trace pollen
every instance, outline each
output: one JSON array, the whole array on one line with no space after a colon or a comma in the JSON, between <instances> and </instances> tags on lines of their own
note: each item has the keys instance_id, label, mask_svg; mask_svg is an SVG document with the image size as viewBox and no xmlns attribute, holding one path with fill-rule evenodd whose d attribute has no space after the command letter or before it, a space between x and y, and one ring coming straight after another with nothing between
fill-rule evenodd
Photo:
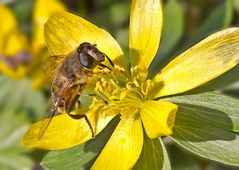
<instances>
[{"instance_id":1,"label":"pollen","mask_svg":"<svg viewBox=\"0 0 239 170\"><path fill-rule=\"evenodd\" d=\"M96 107L99 103L103 104L98 114L102 114L105 116L109 116L114 115L119 113L123 116L132 115L138 117L140 107L143 101L147 99L151 84L151 80L147 78L147 69L143 70L136 67L131 68L129 77L127 77L126 71L120 67L116 65L113 71L109 74L103 74L98 80L95 86L95 92L98 97L95 97L90 108Z\"/></svg>"}]
</instances>

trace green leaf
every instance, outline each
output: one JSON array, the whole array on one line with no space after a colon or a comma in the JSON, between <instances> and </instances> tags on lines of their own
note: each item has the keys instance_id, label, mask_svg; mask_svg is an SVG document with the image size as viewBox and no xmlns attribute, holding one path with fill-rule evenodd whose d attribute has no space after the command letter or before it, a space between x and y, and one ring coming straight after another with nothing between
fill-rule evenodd
<instances>
[{"instance_id":1,"label":"green leaf","mask_svg":"<svg viewBox=\"0 0 239 170\"><path fill-rule=\"evenodd\" d=\"M14 0L1 0L1 3L4 4L10 4L16 1Z\"/></svg>"},{"instance_id":2,"label":"green leaf","mask_svg":"<svg viewBox=\"0 0 239 170\"><path fill-rule=\"evenodd\" d=\"M117 41L120 45L123 51L124 51L125 59L127 65L130 65L130 58L126 56L129 56L128 41L128 28L121 28L123 29L118 29L116 33L115 32L115 37Z\"/></svg>"},{"instance_id":3,"label":"green leaf","mask_svg":"<svg viewBox=\"0 0 239 170\"><path fill-rule=\"evenodd\" d=\"M171 169L171 165L168 154L166 148L163 143L162 139L159 138L159 140L161 144L163 151L164 157L164 161L162 170L170 170Z\"/></svg>"},{"instance_id":4,"label":"green leaf","mask_svg":"<svg viewBox=\"0 0 239 170\"><path fill-rule=\"evenodd\" d=\"M129 3L121 2L119 3L117 3L110 5L109 12L111 20L112 22L110 23L116 25L114 26L119 26L123 24L128 18L129 17L128 15L130 10Z\"/></svg>"},{"instance_id":5,"label":"green leaf","mask_svg":"<svg viewBox=\"0 0 239 170\"><path fill-rule=\"evenodd\" d=\"M232 85L227 87L222 90L223 92L224 93L228 95L234 96L238 98L239 98L239 81L235 82L237 83L232 84Z\"/></svg>"},{"instance_id":6,"label":"green leaf","mask_svg":"<svg viewBox=\"0 0 239 170\"><path fill-rule=\"evenodd\" d=\"M44 158L41 164L44 168L45 169L51 169L64 170L69 169L74 170L89 169L92 165L103 148L110 137L117 124L119 120L118 116L111 121L103 131L92 140L89 141L83 144L66 150L58 151L52 151L47 154Z\"/></svg>"},{"instance_id":7,"label":"green leaf","mask_svg":"<svg viewBox=\"0 0 239 170\"><path fill-rule=\"evenodd\" d=\"M33 161L28 157L21 153L3 152L4 153L0 153L0 169L3 170L30 170L33 166Z\"/></svg>"},{"instance_id":8,"label":"green leaf","mask_svg":"<svg viewBox=\"0 0 239 170\"><path fill-rule=\"evenodd\" d=\"M180 49L181 52L184 51L204 38L205 38L212 33L216 31L218 31L229 26L232 21L233 17L233 11L232 2L230 1L224 1L224 2L220 4L217 8L215 8L212 12L206 19L199 28L193 36L189 40L184 43Z\"/></svg>"},{"instance_id":9,"label":"green leaf","mask_svg":"<svg viewBox=\"0 0 239 170\"><path fill-rule=\"evenodd\" d=\"M15 15L20 26L20 30L27 35L30 35L31 29L31 25L32 10L34 2L30 0L22 0L20 1L16 1L13 3L12 4L11 8Z\"/></svg>"},{"instance_id":10,"label":"green leaf","mask_svg":"<svg viewBox=\"0 0 239 170\"><path fill-rule=\"evenodd\" d=\"M22 149L20 145L20 139L23 134L27 128L29 124L29 120L26 113L21 112L17 113L13 112L15 111L7 110L3 110L5 111L1 111L0 116L0 151L5 150L11 150L15 151L20 149L21 150Z\"/></svg>"},{"instance_id":11,"label":"green leaf","mask_svg":"<svg viewBox=\"0 0 239 170\"><path fill-rule=\"evenodd\" d=\"M160 47L150 69L150 73L156 73L162 68L161 66L166 62L168 62L167 58L170 51L171 53L172 49L174 49L177 44L182 36L184 27L184 13L182 5L176 0L169 0L165 6L164 8L163 29Z\"/></svg>"},{"instance_id":12,"label":"green leaf","mask_svg":"<svg viewBox=\"0 0 239 170\"><path fill-rule=\"evenodd\" d=\"M126 56L127 56L128 44L128 28L123 28L121 29L120 29L116 32L115 37L118 43L119 43L123 50ZM128 60L129 60L128 58L130 57L124 57Z\"/></svg>"},{"instance_id":13,"label":"green leaf","mask_svg":"<svg viewBox=\"0 0 239 170\"><path fill-rule=\"evenodd\" d=\"M111 31L110 30L111 34L113 29L114 32L114 30L118 30L119 27L123 26L124 23L128 21L127 20L129 16L129 3L125 2L119 2L109 5L109 7L105 7L104 10L101 10L95 13L96 14L89 19L95 23L95 24L100 26L106 29L110 29ZM106 19L107 17L107 21Z\"/></svg>"},{"instance_id":14,"label":"green leaf","mask_svg":"<svg viewBox=\"0 0 239 170\"><path fill-rule=\"evenodd\" d=\"M26 155L27 150L20 146L20 142L23 135L30 123L38 117L44 113L46 104L45 100L41 92L34 92L31 87L31 81L27 79L19 80L13 80L3 76L0 76L0 85L1 89L0 94L0 152L0 169L12 170L25 169L30 169L33 165L33 161Z\"/></svg>"},{"instance_id":15,"label":"green leaf","mask_svg":"<svg viewBox=\"0 0 239 170\"><path fill-rule=\"evenodd\" d=\"M166 147L170 156L171 165L173 170L200 170L199 166L195 163L197 163L192 156L192 155L187 152L183 151L182 149L180 150L170 139L166 138L166 140L170 140L171 143L167 144Z\"/></svg>"},{"instance_id":16,"label":"green leaf","mask_svg":"<svg viewBox=\"0 0 239 170\"><path fill-rule=\"evenodd\" d=\"M205 119L207 117L203 117L201 121L205 123L206 122L210 124L215 123L217 122L221 128L225 128L228 130L232 130L235 132L239 132L239 100L235 98L218 93L208 92L210 93L205 93L190 95L186 95L174 97L166 98L163 100L169 100L175 103L177 103L183 106L186 104L187 105L197 106L197 109L200 105L201 106L203 110L201 112L205 113L209 119ZM214 121L212 121L212 123L210 119L214 119ZM213 111L211 112L205 112L207 111ZM201 118L201 117L197 117L197 118Z\"/></svg>"},{"instance_id":17,"label":"green leaf","mask_svg":"<svg viewBox=\"0 0 239 170\"><path fill-rule=\"evenodd\" d=\"M191 152L195 154L211 160L217 161L222 163L235 166L239 166L239 113L239 100L235 98L220 94L214 93L204 93L202 94L173 97L166 99L178 104L179 105L179 109L176 116L176 120L174 128L174 134L170 138L175 142L184 148Z\"/></svg>"},{"instance_id":18,"label":"green leaf","mask_svg":"<svg viewBox=\"0 0 239 170\"><path fill-rule=\"evenodd\" d=\"M237 0L233 0L232 3L233 1L233 6L237 12L238 14L239 12L239 1Z\"/></svg>"},{"instance_id":19,"label":"green leaf","mask_svg":"<svg viewBox=\"0 0 239 170\"><path fill-rule=\"evenodd\" d=\"M4 76L0 76L0 85L1 89L0 94L0 110L8 110L10 109L19 112L24 111L24 112L28 111L33 120L39 119L43 115L45 115L45 111L46 109L47 103L42 93L38 91L38 92L33 90L31 81L29 79L15 80L10 79Z\"/></svg>"},{"instance_id":20,"label":"green leaf","mask_svg":"<svg viewBox=\"0 0 239 170\"><path fill-rule=\"evenodd\" d=\"M133 169L136 170L159 170L161 169L166 170L170 170L171 168L170 162L168 156L166 149L161 139L151 139L146 136L148 135L144 135L144 143L142 151L140 157L135 166Z\"/></svg>"},{"instance_id":21,"label":"green leaf","mask_svg":"<svg viewBox=\"0 0 239 170\"><path fill-rule=\"evenodd\" d=\"M97 5L99 7L103 7L113 2L110 0L102 0L100 1L96 1L94 2L96 6Z\"/></svg>"},{"instance_id":22,"label":"green leaf","mask_svg":"<svg viewBox=\"0 0 239 170\"><path fill-rule=\"evenodd\" d=\"M16 113L10 110L0 111L0 169L5 169L14 170L30 168L33 164L32 160L26 156L24 154L25 150L20 145L20 140L23 134L26 130L29 123L29 119L26 113L22 112L20 112Z\"/></svg>"}]
</instances>

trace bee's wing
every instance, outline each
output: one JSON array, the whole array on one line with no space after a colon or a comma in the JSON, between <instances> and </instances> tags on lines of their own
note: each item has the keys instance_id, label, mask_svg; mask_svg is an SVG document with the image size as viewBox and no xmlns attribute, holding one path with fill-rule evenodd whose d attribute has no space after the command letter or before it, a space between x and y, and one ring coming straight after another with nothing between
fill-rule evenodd
<instances>
[{"instance_id":1,"label":"bee's wing","mask_svg":"<svg viewBox=\"0 0 239 170\"><path fill-rule=\"evenodd\" d=\"M48 115L47 117L49 118L42 120L40 130L38 136L39 139L41 139L43 135L46 131L54 116L57 110L57 106L53 106L52 99L53 98L50 98L48 103L48 107L46 108L50 109L49 108L52 110L47 110Z\"/></svg>"},{"instance_id":2,"label":"bee's wing","mask_svg":"<svg viewBox=\"0 0 239 170\"><path fill-rule=\"evenodd\" d=\"M66 57L66 55L53 55L55 56L50 56L44 59L43 60L42 65L42 69L45 74L51 78L53 78L55 76L58 69L61 65Z\"/></svg>"},{"instance_id":3,"label":"bee's wing","mask_svg":"<svg viewBox=\"0 0 239 170\"><path fill-rule=\"evenodd\" d=\"M51 96L50 100L49 98L48 108L50 108L47 113L48 113L48 118L43 120L42 119L40 130L38 136L39 139L41 139L44 134L45 133L53 118L55 114L56 113L59 106L61 99L62 101L63 96L67 89L69 84L70 84L70 82L66 82L63 87L59 93L59 97L60 96L54 104Z\"/></svg>"}]
</instances>

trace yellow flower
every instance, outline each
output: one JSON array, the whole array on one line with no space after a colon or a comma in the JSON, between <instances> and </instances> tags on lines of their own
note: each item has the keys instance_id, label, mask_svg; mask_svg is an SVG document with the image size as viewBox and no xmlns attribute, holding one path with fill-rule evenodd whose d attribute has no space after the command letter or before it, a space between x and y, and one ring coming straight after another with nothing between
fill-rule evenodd
<instances>
[{"instance_id":1,"label":"yellow flower","mask_svg":"<svg viewBox=\"0 0 239 170\"><path fill-rule=\"evenodd\" d=\"M237 65L239 61L239 28L230 28L213 34L180 55L173 60L165 67L151 80L147 78L147 71L157 51L161 35L162 25L162 5L160 0L151 1L145 0L133 0L130 17L129 40L129 48L131 60L131 67L129 71L125 64L123 52L118 44L108 32L77 16L67 13L60 13L55 15L50 18L45 26L45 36L48 47L52 55L65 55L75 49L83 42L88 42L93 44L97 44L97 48L111 58L115 65L113 74L106 74L97 79L94 90L97 95L107 101L107 104L94 98L92 103L88 110L87 115L97 135L111 120L115 116L120 113L120 121L104 148L93 165L91 169L129 169L133 167L140 155L143 144L143 128L149 138L155 138L172 134L176 114L178 106L170 102L160 100L161 97L181 93L197 87L221 75ZM42 138L40 140L38 137L42 121L33 124L26 133L23 139L23 145L26 147L36 147L54 150L68 148L79 144L91 139L91 131L84 119L76 120L71 118L66 114L62 114L58 116L55 116Z\"/></svg>"},{"instance_id":2,"label":"yellow flower","mask_svg":"<svg viewBox=\"0 0 239 170\"><path fill-rule=\"evenodd\" d=\"M41 84L45 77L41 73L39 68L40 62L44 56L48 56L51 55L47 52L44 37L44 25L48 18L53 14L60 11L65 11L65 7L57 0L45 1L47 0L37 0L34 7L33 14L33 26L32 24L33 31L33 35L31 43L27 42L27 37L21 33L15 17L11 10L2 4L0 4L0 13L1 11L0 22L1 26L0 33L0 71L10 77L15 78L21 78L29 74L32 76L34 85L33 86L37 88Z\"/></svg>"},{"instance_id":3,"label":"yellow flower","mask_svg":"<svg viewBox=\"0 0 239 170\"><path fill-rule=\"evenodd\" d=\"M42 72L41 67L42 59L50 55L49 51L47 49L46 44L44 38L44 25L50 16L58 12L66 11L66 7L58 0L50 0L52 1L44 0L37 0L36 2L35 0L35 5L33 11L33 26L32 24L33 34L32 41L30 46L33 59L28 69L28 71L33 81L33 87L34 89L38 89L44 85L48 81L46 75Z\"/></svg>"},{"instance_id":4,"label":"yellow flower","mask_svg":"<svg viewBox=\"0 0 239 170\"><path fill-rule=\"evenodd\" d=\"M22 52L28 51L28 48L25 36L19 32L17 23L15 18L11 11L6 7L2 4L0 4L0 13L1 11L0 19L0 23L1 27L0 32L0 71L7 75L8 76L18 78L24 76L26 72L25 66L22 64L21 66L17 67L16 66L17 63L11 62L11 57L17 56L21 57L20 54Z\"/></svg>"}]
</instances>

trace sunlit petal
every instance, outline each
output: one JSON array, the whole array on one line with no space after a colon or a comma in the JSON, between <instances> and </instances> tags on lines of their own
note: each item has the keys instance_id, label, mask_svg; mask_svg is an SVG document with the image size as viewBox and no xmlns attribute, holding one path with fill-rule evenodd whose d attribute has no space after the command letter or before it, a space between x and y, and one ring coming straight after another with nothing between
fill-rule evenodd
<instances>
[{"instance_id":1,"label":"sunlit petal","mask_svg":"<svg viewBox=\"0 0 239 170\"><path fill-rule=\"evenodd\" d=\"M131 10L130 17L129 40L129 44L130 52L131 56L132 66L139 65L139 67L144 67L148 68L154 57L158 49L161 35L163 18L162 17L162 7L161 0L133 0Z\"/></svg>"},{"instance_id":2,"label":"sunlit petal","mask_svg":"<svg viewBox=\"0 0 239 170\"><path fill-rule=\"evenodd\" d=\"M154 79L155 84L154 93L156 97L180 93L190 90L203 84L221 75L232 68L236 66L239 62L239 28L230 28L216 33L208 37L202 41L186 51L177 57L166 66L161 71Z\"/></svg>"},{"instance_id":3,"label":"sunlit petal","mask_svg":"<svg viewBox=\"0 0 239 170\"><path fill-rule=\"evenodd\" d=\"M56 0L46 1L48 0L37 0L35 4L33 16L33 43L32 45L34 54L35 53L39 51L41 47L45 45L44 34L44 25L49 17L55 13L58 12L65 11L66 9L65 7L60 1Z\"/></svg>"},{"instance_id":4,"label":"sunlit petal","mask_svg":"<svg viewBox=\"0 0 239 170\"><path fill-rule=\"evenodd\" d=\"M42 121L33 124L28 130L25 134L22 143L24 147L32 148L33 147L42 148L52 150L66 149L79 144L85 142L90 139L91 139L92 135L90 129L85 120L86 119L74 119L70 118L67 114L62 114L58 116L55 116L45 132L41 138L39 140L39 134L42 123ZM96 127L92 125L95 130L96 128L96 133L94 134L98 134L108 123L112 118L113 117L108 117L104 118L100 116L97 120L97 125ZM90 121L93 121L91 116Z\"/></svg>"},{"instance_id":5,"label":"sunlit petal","mask_svg":"<svg viewBox=\"0 0 239 170\"><path fill-rule=\"evenodd\" d=\"M143 143L143 131L141 121L139 118L135 119L134 117L128 116L130 117L123 118L118 125L113 133L111 137L99 156L91 169L94 170L104 169L105 170L126 170L131 169L136 162L140 155L142 149Z\"/></svg>"},{"instance_id":6,"label":"sunlit petal","mask_svg":"<svg viewBox=\"0 0 239 170\"><path fill-rule=\"evenodd\" d=\"M107 55L110 59L114 61L114 63L119 65L124 66L123 56L123 52L118 44L110 34L104 30L87 21L82 18L69 13L64 12L54 15L50 18L45 26L45 36L46 42L50 51L52 55L62 55L67 54L78 47L82 42L89 42L93 44L96 44L98 49Z\"/></svg>"},{"instance_id":7,"label":"sunlit petal","mask_svg":"<svg viewBox=\"0 0 239 170\"><path fill-rule=\"evenodd\" d=\"M167 135L171 135L173 131L172 130L174 125L176 113L178 108L178 106L174 104L169 102L159 101L148 100L148 101L143 102L142 106L140 110L140 113L145 130L147 134L150 138L154 138Z\"/></svg>"}]
</instances>

